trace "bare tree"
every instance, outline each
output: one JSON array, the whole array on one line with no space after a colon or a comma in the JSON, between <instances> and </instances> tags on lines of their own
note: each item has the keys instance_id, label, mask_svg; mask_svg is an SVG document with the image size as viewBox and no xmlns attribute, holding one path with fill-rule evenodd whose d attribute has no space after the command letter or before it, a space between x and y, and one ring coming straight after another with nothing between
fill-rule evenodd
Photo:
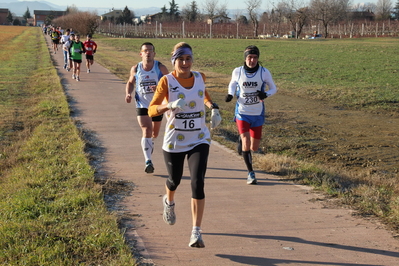
<instances>
[{"instance_id":1,"label":"bare tree","mask_svg":"<svg viewBox=\"0 0 399 266\"><path fill-rule=\"evenodd\" d=\"M98 16L96 12L79 12L75 13L71 13L53 20L53 24L60 26L65 29L69 28L73 28L76 34L77 33L83 35L90 34L94 34L94 33L99 25L99 20Z\"/></svg>"},{"instance_id":2,"label":"bare tree","mask_svg":"<svg viewBox=\"0 0 399 266\"><path fill-rule=\"evenodd\" d=\"M217 13L217 9L218 1L216 0L206 0L203 5L204 13L206 15L211 19L215 17Z\"/></svg>"},{"instance_id":3,"label":"bare tree","mask_svg":"<svg viewBox=\"0 0 399 266\"><path fill-rule=\"evenodd\" d=\"M259 18L258 10L262 2L262 0L248 0L244 2L246 3L249 18L253 26L253 37L257 37L258 36Z\"/></svg>"},{"instance_id":4,"label":"bare tree","mask_svg":"<svg viewBox=\"0 0 399 266\"><path fill-rule=\"evenodd\" d=\"M329 25L346 18L348 8L349 4L349 0L311 0L310 4L312 17L313 19L322 23L324 30L324 35L326 39L329 33L328 30Z\"/></svg>"},{"instance_id":5,"label":"bare tree","mask_svg":"<svg viewBox=\"0 0 399 266\"><path fill-rule=\"evenodd\" d=\"M289 21L294 32L295 32L296 38L299 38L300 35L304 26L309 22L310 12L309 8L305 5L303 1L299 0L300 1L290 0L283 0L278 6L283 16Z\"/></svg>"},{"instance_id":6,"label":"bare tree","mask_svg":"<svg viewBox=\"0 0 399 266\"><path fill-rule=\"evenodd\" d=\"M192 1L189 5L184 6L182 9L181 15L184 21L194 22L196 21L200 18L200 14L197 3L196 1Z\"/></svg>"},{"instance_id":7,"label":"bare tree","mask_svg":"<svg viewBox=\"0 0 399 266\"><path fill-rule=\"evenodd\" d=\"M71 6L67 6L66 13L69 14L78 13L79 11L76 5L72 4Z\"/></svg>"},{"instance_id":8,"label":"bare tree","mask_svg":"<svg viewBox=\"0 0 399 266\"><path fill-rule=\"evenodd\" d=\"M378 0L376 7L376 15L377 19L382 20L386 20L391 18L391 14L393 9L393 4L391 0Z\"/></svg>"},{"instance_id":9,"label":"bare tree","mask_svg":"<svg viewBox=\"0 0 399 266\"><path fill-rule=\"evenodd\" d=\"M393 9L394 11L393 13L394 19L399 20L399 0L397 0L397 1Z\"/></svg>"},{"instance_id":10,"label":"bare tree","mask_svg":"<svg viewBox=\"0 0 399 266\"><path fill-rule=\"evenodd\" d=\"M226 2L224 4L220 4L217 8L217 14L224 17L228 17L227 6L228 6Z\"/></svg>"}]
</instances>

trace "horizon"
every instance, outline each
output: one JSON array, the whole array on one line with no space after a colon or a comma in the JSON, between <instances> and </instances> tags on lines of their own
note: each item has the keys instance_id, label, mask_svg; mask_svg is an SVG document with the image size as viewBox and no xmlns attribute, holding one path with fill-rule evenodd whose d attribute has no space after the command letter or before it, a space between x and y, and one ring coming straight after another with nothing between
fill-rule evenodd
<instances>
[{"instance_id":1,"label":"horizon","mask_svg":"<svg viewBox=\"0 0 399 266\"><path fill-rule=\"evenodd\" d=\"M163 6L169 7L169 0L153 0L150 6L143 2L136 4L132 7L125 3L128 1L116 0L112 1L104 0L89 0L81 2L76 5L74 0L42 0L44 1L36 0L17 0L17 2L33 2L44 3L51 6L59 10L65 10L69 6L76 6L78 10L85 11L97 11L99 15L109 12L113 9L119 9L123 10L126 6L131 10L135 12L137 16L146 15L149 13L141 13L139 10L155 8L153 9L159 8L159 12ZM230 9L229 16L231 16L231 11L238 10L246 10L246 6L245 1L237 0L232 0L227 5L227 0L218 0L218 5L226 4L228 11ZM194 1L192 0L175 0L176 5L177 4L180 11L187 5ZM262 2L260 9L262 11L273 9L271 1ZM371 1L352 0L352 4L375 3ZM203 11L204 4L206 0L201 1L196 1L200 11ZM10 1L15 2L11 0L0 0L4 4L10 4ZM24 14L19 14L11 9L11 13L17 13L15 14L21 16Z\"/></svg>"}]
</instances>

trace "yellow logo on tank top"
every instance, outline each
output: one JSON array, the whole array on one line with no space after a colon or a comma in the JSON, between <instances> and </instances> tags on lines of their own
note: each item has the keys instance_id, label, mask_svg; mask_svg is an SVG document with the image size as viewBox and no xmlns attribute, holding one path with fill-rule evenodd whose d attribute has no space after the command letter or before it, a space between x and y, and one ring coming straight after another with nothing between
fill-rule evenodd
<instances>
[{"instance_id":1,"label":"yellow logo on tank top","mask_svg":"<svg viewBox=\"0 0 399 266\"><path fill-rule=\"evenodd\" d=\"M179 93L177 98L179 99L179 98L184 100L185 98L185 97L184 93Z\"/></svg>"},{"instance_id":2,"label":"yellow logo on tank top","mask_svg":"<svg viewBox=\"0 0 399 266\"><path fill-rule=\"evenodd\" d=\"M196 102L195 101L191 101L188 105L190 109L194 109L196 106Z\"/></svg>"},{"instance_id":3,"label":"yellow logo on tank top","mask_svg":"<svg viewBox=\"0 0 399 266\"><path fill-rule=\"evenodd\" d=\"M178 134L176 138L177 138L178 141L183 141L185 139L184 135L180 134Z\"/></svg>"}]
</instances>

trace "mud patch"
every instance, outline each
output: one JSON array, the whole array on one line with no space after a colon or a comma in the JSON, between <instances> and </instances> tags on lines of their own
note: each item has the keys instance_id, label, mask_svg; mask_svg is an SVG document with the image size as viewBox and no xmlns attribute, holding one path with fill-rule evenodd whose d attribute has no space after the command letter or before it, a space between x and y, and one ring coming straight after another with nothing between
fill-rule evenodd
<instances>
[{"instance_id":1,"label":"mud patch","mask_svg":"<svg viewBox=\"0 0 399 266\"><path fill-rule=\"evenodd\" d=\"M365 171L394 177L398 174L399 164L399 116L395 114L382 113L374 114L369 112L347 109L343 107L283 94L277 94L266 100L267 112L267 123L265 127L266 140L264 145L273 152L282 152L286 150L295 155L308 160L323 164L327 164L332 166L350 171Z\"/></svg>"}]
</instances>

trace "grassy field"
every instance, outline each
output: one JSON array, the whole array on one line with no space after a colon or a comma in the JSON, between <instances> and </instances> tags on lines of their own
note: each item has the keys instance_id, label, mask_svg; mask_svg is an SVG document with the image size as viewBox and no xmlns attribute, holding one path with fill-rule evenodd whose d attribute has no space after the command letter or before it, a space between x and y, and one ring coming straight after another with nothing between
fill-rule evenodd
<instances>
[{"instance_id":1,"label":"grassy field","mask_svg":"<svg viewBox=\"0 0 399 266\"><path fill-rule=\"evenodd\" d=\"M250 44L258 45L261 52L260 60L263 66L270 69L275 80L278 85L280 92L301 95L315 99L331 101L344 106L372 110L385 110L398 112L399 100L399 81L398 76L399 68L397 63L399 59L399 38L371 38L369 39L354 39L304 40L260 40L188 39L184 40L168 39L150 39L156 47L157 57L171 69L169 62L171 49L178 41L186 41L193 47L195 60L195 68L205 72L213 72L225 75L231 75L233 68L243 63L243 49ZM128 73L123 65L128 62L133 65L137 60L137 54L141 43L149 39L127 39L105 38L96 35L97 40L108 46L113 47L113 62L109 61L115 72L125 79ZM226 92L227 84L220 84L220 89ZM98 57L104 56L98 53Z\"/></svg>"},{"instance_id":2,"label":"grassy field","mask_svg":"<svg viewBox=\"0 0 399 266\"><path fill-rule=\"evenodd\" d=\"M85 143L71 118L68 103L55 68L52 63L40 28L0 26L0 58L2 62L0 72L0 222L0 265L135 265L130 248L125 243L123 235L119 230L116 217L108 212L103 201L102 187L94 182L94 171L89 164L85 150Z\"/></svg>"}]
</instances>

